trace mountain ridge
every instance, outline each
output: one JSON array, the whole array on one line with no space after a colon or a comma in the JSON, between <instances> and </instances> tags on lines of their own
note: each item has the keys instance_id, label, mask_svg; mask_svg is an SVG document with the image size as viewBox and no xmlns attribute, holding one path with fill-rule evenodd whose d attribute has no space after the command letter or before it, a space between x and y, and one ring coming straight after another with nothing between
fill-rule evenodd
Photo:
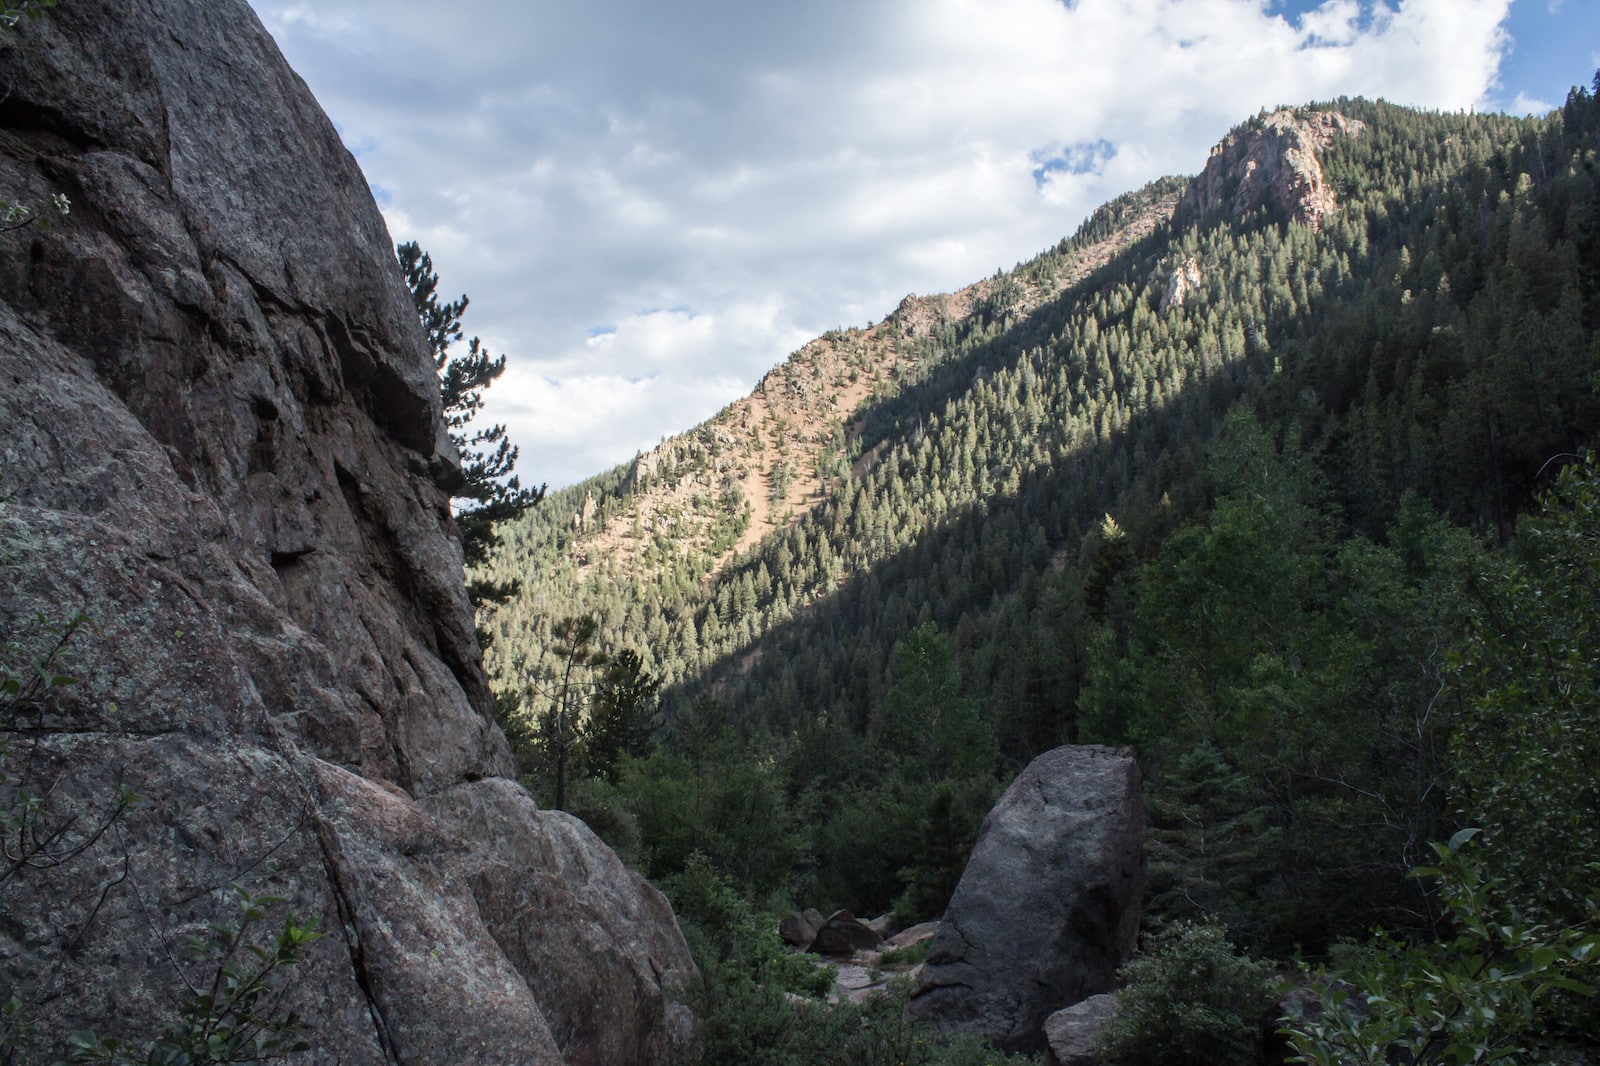
<instances>
[{"instance_id":1,"label":"mountain ridge","mask_svg":"<svg viewBox=\"0 0 1600 1066\"><path fill-rule=\"evenodd\" d=\"M699 425L674 435L632 460L611 498L627 497L629 514L603 514L593 492L605 474L594 475L556 496L556 509L581 492L583 501L570 514L581 581L602 557L624 568L639 564L638 535L600 528L623 518L651 533L664 506L648 489L665 485L672 505L715 490L726 509L748 508L751 516L736 540L716 555L706 575L710 577L769 533L788 524L785 516L822 502L839 450L848 450L861 431L862 408L901 376L919 368L916 341L944 328L959 328L976 315L1020 317L1082 281L1128 245L1148 235L1177 209L1178 197L1170 192L1156 197L1116 231L1068 254L1062 248L1019 265L1013 272L981 280L950 293L907 296L882 320L866 328L833 329L804 345L763 376L752 391ZM687 543L719 542L715 517L687 534ZM680 472L710 450L710 476L698 469L685 481ZM869 452L851 461L857 478L875 461Z\"/></svg>"},{"instance_id":2,"label":"mountain ridge","mask_svg":"<svg viewBox=\"0 0 1600 1066\"><path fill-rule=\"evenodd\" d=\"M941 362L955 335L1008 328L1078 287L1158 230L1204 218L1240 220L1264 210L1287 220L1315 222L1334 205L1316 157L1340 136L1358 136L1364 126L1326 104L1269 111L1247 121L1218 143L1198 176L1163 178L1114 199L1092 213L1075 234L1031 260L945 295L909 296L871 327L832 330L803 346L763 377L752 392L701 424L620 466L552 495L546 510L524 521L542 530L548 549L509 564L503 552L484 571L493 580L522 579L551 566L563 574L556 582L572 589L608 586L646 591L654 584L706 583L819 507L847 480L861 481L881 459L886 439L869 428L884 400L912 389ZM1143 285L1159 292L1162 312L1202 286L1202 264L1191 257L1153 257ZM490 631L507 635L542 608L491 610ZM487 661L503 676L528 667L507 663L491 645Z\"/></svg>"}]
</instances>

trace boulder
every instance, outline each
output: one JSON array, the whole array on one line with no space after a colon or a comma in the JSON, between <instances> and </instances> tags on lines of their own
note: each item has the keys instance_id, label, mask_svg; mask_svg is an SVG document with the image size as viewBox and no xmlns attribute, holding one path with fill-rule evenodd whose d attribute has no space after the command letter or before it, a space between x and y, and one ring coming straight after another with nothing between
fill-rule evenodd
<instances>
[{"instance_id":1,"label":"boulder","mask_svg":"<svg viewBox=\"0 0 1600 1066\"><path fill-rule=\"evenodd\" d=\"M882 936L865 923L855 918L849 911L841 909L834 912L823 924L809 946L810 952L828 955L849 955L861 950L870 950L877 947L883 940Z\"/></svg>"},{"instance_id":2,"label":"boulder","mask_svg":"<svg viewBox=\"0 0 1600 1066\"><path fill-rule=\"evenodd\" d=\"M1048 1016L1044 1028L1046 1043L1044 1066L1101 1066L1092 1052L1101 1031L1116 1015L1119 1000L1115 994L1107 993L1093 996Z\"/></svg>"},{"instance_id":3,"label":"boulder","mask_svg":"<svg viewBox=\"0 0 1600 1066\"><path fill-rule=\"evenodd\" d=\"M881 937L887 939L899 931L900 925L894 914L891 912L863 922Z\"/></svg>"},{"instance_id":4,"label":"boulder","mask_svg":"<svg viewBox=\"0 0 1600 1066\"><path fill-rule=\"evenodd\" d=\"M808 908L802 911L792 913L781 920L779 927L779 937L792 946L804 949L809 947L826 920L820 912L812 908Z\"/></svg>"},{"instance_id":5,"label":"boulder","mask_svg":"<svg viewBox=\"0 0 1600 1066\"><path fill-rule=\"evenodd\" d=\"M908 947L928 939L935 935L939 927L939 922L924 922L912 926L896 933L887 939L884 946L889 949Z\"/></svg>"},{"instance_id":6,"label":"boulder","mask_svg":"<svg viewBox=\"0 0 1600 1066\"><path fill-rule=\"evenodd\" d=\"M1005 1050L1036 1053L1044 1047L1043 1022L1052 1012L1113 988L1116 972L1135 946L1145 873L1144 812L1138 766L1131 752L1098 746L1067 746L1040 755L1019 775L988 815L917 980L909 1006L912 1016L943 1029L975 1032Z\"/></svg>"},{"instance_id":7,"label":"boulder","mask_svg":"<svg viewBox=\"0 0 1600 1066\"><path fill-rule=\"evenodd\" d=\"M99 836L69 831L61 865L38 864L0 882L0 988L19 995L34 1031L34 1060L65 1059L69 1029L137 1039L172 1023L195 971L184 944L240 917L229 883L273 897L324 931L290 975L281 1009L299 1013L319 1061L346 1063L655 1063L683 1055L693 1031L681 994L693 964L665 901L573 820L534 808L493 718L449 503L461 470L441 416L438 380L387 231L357 164L244 0L75 0L18 25L0 44L0 198L37 204L68 195L70 215L0 233L0 632L10 667L47 653L51 634L33 621L87 614L57 664L78 681L27 722L27 757L8 717L6 768L47 798L47 825L115 823ZM118 813L118 784L142 798Z\"/></svg>"},{"instance_id":8,"label":"boulder","mask_svg":"<svg viewBox=\"0 0 1600 1066\"><path fill-rule=\"evenodd\" d=\"M675 998L695 973L681 947L683 942L666 897L631 869L578 819L562 811L539 811L524 789L502 778L465 783L430 800L431 813L467 849L458 866L504 954L540 993L539 1002L570 1063L666 1063L686 1060L695 1031L690 1010Z\"/></svg>"}]
</instances>

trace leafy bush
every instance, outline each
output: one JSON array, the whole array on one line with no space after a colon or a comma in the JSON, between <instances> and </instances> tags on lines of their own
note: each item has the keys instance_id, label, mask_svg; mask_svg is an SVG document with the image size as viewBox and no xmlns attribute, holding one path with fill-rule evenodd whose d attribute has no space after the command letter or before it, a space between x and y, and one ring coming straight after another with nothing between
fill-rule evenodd
<instances>
[{"instance_id":1,"label":"leafy bush","mask_svg":"<svg viewBox=\"0 0 1600 1066\"><path fill-rule=\"evenodd\" d=\"M756 914L727 877L716 871L708 857L698 852L691 855L683 872L667 880L664 885L699 964L731 967L759 983L786 992L809 996L823 996L832 988L834 967L819 967L812 956L790 952L774 932L775 922Z\"/></svg>"},{"instance_id":2,"label":"leafy bush","mask_svg":"<svg viewBox=\"0 0 1600 1066\"><path fill-rule=\"evenodd\" d=\"M1457 932L1448 942L1409 945L1380 933L1362 969L1348 973L1321 971L1315 978L1324 1006L1321 1017L1289 1025L1283 1030L1300 1061L1319 1066L1383 1066L1388 1063L1583 1062L1581 1049L1595 1050L1600 1023L1600 912L1591 900L1589 921L1573 928L1530 923L1504 900L1505 880L1487 877L1466 851L1478 831L1468 828L1445 844L1435 844L1438 866L1417 870L1418 875L1437 878ZM1600 873L1598 864L1589 869L1591 879Z\"/></svg>"},{"instance_id":3,"label":"leafy bush","mask_svg":"<svg viewBox=\"0 0 1600 1066\"><path fill-rule=\"evenodd\" d=\"M1216 1066L1259 1061L1266 1022L1271 1016L1274 1000L1272 969L1268 964L1240 955L1219 925L1181 922L1159 937L1148 952L1125 966L1120 974L1126 985L1121 994L1117 1016L1103 1029L1097 1052L1106 1063L1133 1066Z\"/></svg>"},{"instance_id":4,"label":"leafy bush","mask_svg":"<svg viewBox=\"0 0 1600 1066\"><path fill-rule=\"evenodd\" d=\"M910 983L897 981L890 992L862 1004L828 1003L819 998L831 991L836 974L834 966L819 967L812 956L788 952L773 932L774 922L756 913L704 854L695 853L680 873L664 883L701 973L693 999L701 1024L702 1063L724 1066L1020 1066L1035 1060L1000 1055L974 1037L944 1038L912 1024L904 1014Z\"/></svg>"},{"instance_id":5,"label":"leafy bush","mask_svg":"<svg viewBox=\"0 0 1600 1066\"><path fill-rule=\"evenodd\" d=\"M1482 828L1497 874L1506 878L1526 913L1551 921L1581 921L1595 883L1587 864L1600 861L1600 774L1596 770L1595 736L1600 727L1600 490L1600 464L1594 457L1565 468L1536 513L1519 520L1513 559L1497 559L1484 569L1484 603L1460 652L1456 673L1465 689L1475 693L1451 749L1465 823Z\"/></svg>"},{"instance_id":6,"label":"leafy bush","mask_svg":"<svg viewBox=\"0 0 1600 1066\"><path fill-rule=\"evenodd\" d=\"M601 778L585 778L573 783L568 798L567 811L580 819L591 829L630 867L638 867L642 859L642 838L638 821L616 788Z\"/></svg>"}]
</instances>

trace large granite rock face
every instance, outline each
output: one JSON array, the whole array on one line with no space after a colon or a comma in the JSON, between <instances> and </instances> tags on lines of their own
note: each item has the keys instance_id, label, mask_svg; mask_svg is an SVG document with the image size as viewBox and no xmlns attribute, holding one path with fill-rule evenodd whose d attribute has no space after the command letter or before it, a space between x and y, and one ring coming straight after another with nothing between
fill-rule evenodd
<instances>
[{"instance_id":1,"label":"large granite rock face","mask_svg":"<svg viewBox=\"0 0 1600 1066\"><path fill-rule=\"evenodd\" d=\"M325 935L297 968L286 1004L309 1020L314 1062L651 1063L669 1060L692 1040L692 1021L678 996L693 967L666 901L567 815L540 811L513 781L508 748L493 722L447 498L461 474L441 421L437 382L384 225L354 159L243 0L73 0L0 41L0 199L38 203L59 192L73 201L69 217L0 234L0 621L10 667L23 666L52 639L33 620L88 615L63 655L77 681L54 706L4 720L7 769L48 798L48 826L78 814L67 843L100 823L120 782L143 798L70 861L0 878L0 1000L14 990L30 1008L41 1061L62 1055L69 1027L134 1038L154 1035L197 974L185 938L236 916L230 882L320 919Z\"/></svg>"},{"instance_id":2,"label":"large granite rock face","mask_svg":"<svg viewBox=\"0 0 1600 1066\"><path fill-rule=\"evenodd\" d=\"M1043 1022L1055 1011L1112 988L1117 970L1134 949L1145 874L1144 811L1139 770L1131 752L1096 746L1068 746L1038 756L1011 785L985 819L976 844L919 975L909 1007L913 1016L942 1028L979 1033L1004 1050L1036 1052L1044 1048Z\"/></svg>"}]
</instances>

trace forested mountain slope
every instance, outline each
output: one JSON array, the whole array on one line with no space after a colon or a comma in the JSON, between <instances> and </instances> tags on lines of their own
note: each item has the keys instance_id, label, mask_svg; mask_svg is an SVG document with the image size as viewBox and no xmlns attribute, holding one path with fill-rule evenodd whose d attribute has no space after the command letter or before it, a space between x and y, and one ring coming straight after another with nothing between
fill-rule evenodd
<instances>
[{"instance_id":1,"label":"forested mountain slope","mask_svg":"<svg viewBox=\"0 0 1600 1066\"><path fill-rule=\"evenodd\" d=\"M818 904L936 914L997 783L1033 754L1069 739L1137 743L1152 791L1159 909L1223 917L1238 937L1282 950L1365 929L1373 920L1429 922L1437 910L1403 875L1457 820L1441 756L1464 704L1449 683L1453 649L1483 608L1484 569L1536 492L1593 440L1600 423L1596 100L1581 90L1547 118L1423 113L1355 98L1257 116L1220 144L1198 179L1164 181L1103 207L1071 241L958 297L909 305L941 312L906 336L907 305L873 330L824 337L770 376L762 393L641 462L573 488L504 536L491 576L523 579L523 598L482 618L494 639L489 658L513 721L537 722L550 703L526 684L553 671L552 620L592 613L600 646L636 649L643 670L666 682L667 750L597 767L588 814L661 876L700 850L754 899L785 890ZM814 397L803 468L817 476L776 505L789 519L746 528L758 450L775 432L773 394ZM642 476L696 485L677 516L641 493ZM596 505L579 529L571 518L590 494Z\"/></svg>"},{"instance_id":2,"label":"forested mountain slope","mask_svg":"<svg viewBox=\"0 0 1600 1066\"><path fill-rule=\"evenodd\" d=\"M1358 135L1330 137L1319 154L1329 210L1319 228L1286 222L1281 204L1219 203L1202 212L1200 193L1248 161L1220 150L1177 219L1163 222L1177 183L1167 181L1107 206L1055 251L951 298L911 301L872 330L829 334L773 372L753 397L637 462L562 493L503 539L492 573L523 578L524 599L489 616L502 684L538 651L540 625L563 614L595 611L613 640L640 647L647 665L691 693L713 684L736 713L788 726L822 711L863 726L875 704L892 645L920 620L953 632L990 691L1005 744L1019 759L1067 730L1074 668L1061 660L1062 591L1074 587L1082 537L1110 510L1139 549L1206 500L1201 456L1226 411L1246 397L1282 433L1292 426L1328 473L1355 529L1379 534L1403 491L1412 486L1454 517L1489 531L1503 530L1546 459L1586 441L1597 416L1581 282L1597 258L1580 106L1543 120L1424 113L1345 99L1305 114L1339 113L1366 126ZM791 522L748 527L759 500ZM791 457L764 468L751 458L786 441ZM1230 141L1259 143L1271 119L1243 126ZM596 502L584 528L573 528L585 496ZM730 558L729 547L765 532L750 550ZM675 487L669 501L639 482Z\"/></svg>"},{"instance_id":3,"label":"forested mountain slope","mask_svg":"<svg viewBox=\"0 0 1600 1066\"><path fill-rule=\"evenodd\" d=\"M631 462L559 493L522 521L500 531L500 546L485 573L522 581L523 595L493 615L493 632L504 637L502 667L512 667L538 646L523 637L562 612L598 611L612 635L631 645L647 638L646 660L673 682L693 674L729 643L715 637L705 650L687 625L706 578L752 557L751 549L804 521L804 516L865 475L886 448L874 412L974 338L997 335L1084 280L1169 218L1184 184L1170 178L1108 204L1073 238L1017 269L942 296L907 296L892 314L872 327L835 330L805 346L764 377L750 397L737 401L703 425L671 439ZM746 642L789 613L797 596L815 594L821 586L789 574L788 596L780 595L768 577L757 597L753 588L740 600L747 620L739 635ZM751 612L759 599L765 618Z\"/></svg>"}]
</instances>

